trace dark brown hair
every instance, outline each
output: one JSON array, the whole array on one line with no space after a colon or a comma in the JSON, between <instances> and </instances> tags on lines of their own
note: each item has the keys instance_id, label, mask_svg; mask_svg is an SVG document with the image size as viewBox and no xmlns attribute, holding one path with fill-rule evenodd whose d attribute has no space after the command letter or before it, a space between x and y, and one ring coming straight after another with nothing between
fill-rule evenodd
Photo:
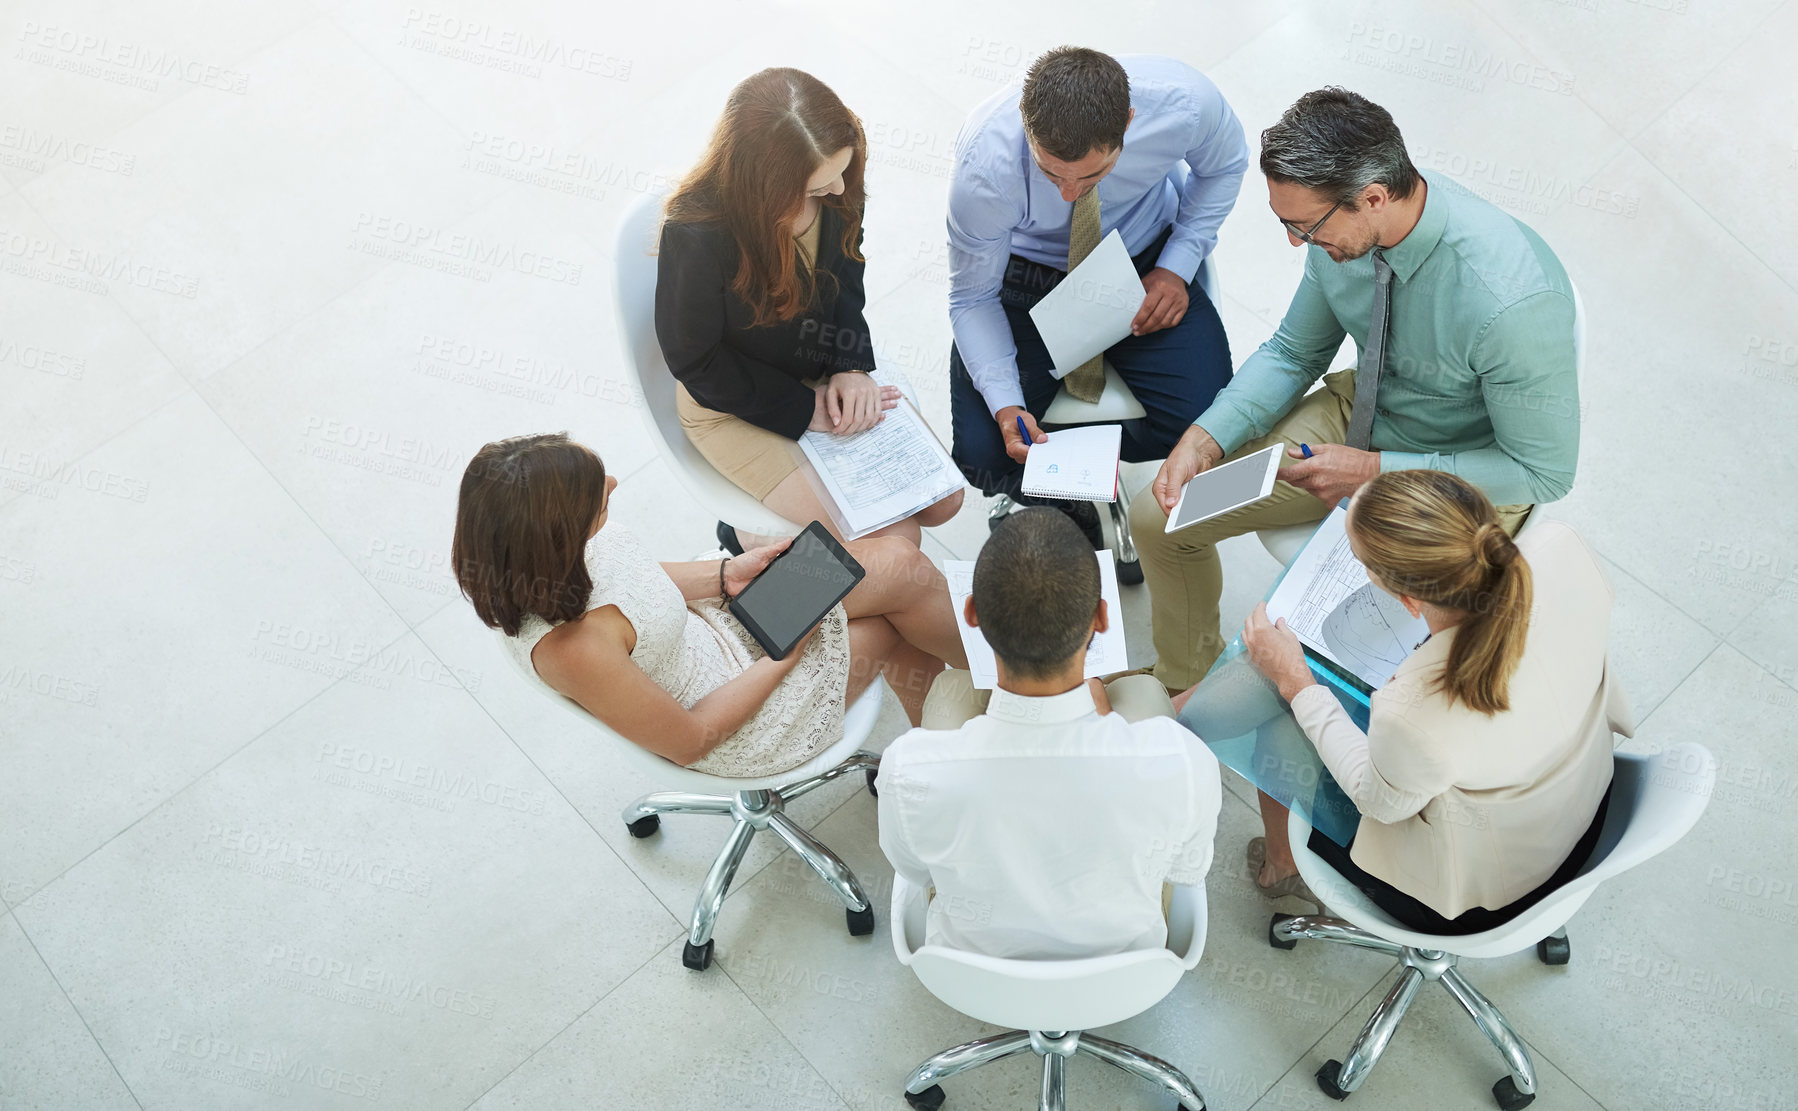
<instances>
[{"instance_id":1,"label":"dark brown hair","mask_svg":"<svg viewBox=\"0 0 1798 1111\"><path fill-rule=\"evenodd\" d=\"M1044 153L1060 161L1075 162L1085 158L1096 148L1108 152L1121 146L1131 110L1128 76L1120 63L1107 54L1086 48L1063 46L1044 53L1031 64L1023 86L1019 107L1027 137Z\"/></svg>"},{"instance_id":2,"label":"dark brown hair","mask_svg":"<svg viewBox=\"0 0 1798 1111\"><path fill-rule=\"evenodd\" d=\"M757 327L791 319L813 303L818 277L810 262L803 262L789 226L803 209L809 178L824 162L847 147L855 152L843 174L844 193L821 198L822 206L836 210L841 218L841 249L846 256L860 261L857 245L865 202L864 176L866 145L861 123L828 86L805 72L790 68L770 68L754 74L733 88L705 153L665 203L666 220L677 223L723 223L740 250L740 262L730 288L752 309Z\"/></svg>"},{"instance_id":3,"label":"dark brown hair","mask_svg":"<svg viewBox=\"0 0 1798 1111\"><path fill-rule=\"evenodd\" d=\"M584 614L593 586L584 558L586 541L605 500L606 476L603 463L591 449L570 440L565 432L519 436L486 444L469 463L461 480L451 558L458 584L484 624L516 637L526 615L534 614L555 625Z\"/></svg>"},{"instance_id":4,"label":"dark brown hair","mask_svg":"<svg viewBox=\"0 0 1798 1111\"><path fill-rule=\"evenodd\" d=\"M1381 473L1362 487L1352 500L1348 531L1358 556L1380 586L1466 615L1456 629L1439 689L1487 716L1508 709L1508 683L1525 648L1532 598L1532 577L1529 565L1498 520L1494 507L1482 492L1457 476L1432 469Z\"/></svg>"},{"instance_id":5,"label":"dark brown hair","mask_svg":"<svg viewBox=\"0 0 1798 1111\"><path fill-rule=\"evenodd\" d=\"M981 550L973 573L972 592L980 628L998 659L1022 679L1042 679L1053 675L1087 647L1101 593L1101 576L1090 543L1067 515L1052 508L1036 507L1014 511L995 528Z\"/></svg>"}]
</instances>

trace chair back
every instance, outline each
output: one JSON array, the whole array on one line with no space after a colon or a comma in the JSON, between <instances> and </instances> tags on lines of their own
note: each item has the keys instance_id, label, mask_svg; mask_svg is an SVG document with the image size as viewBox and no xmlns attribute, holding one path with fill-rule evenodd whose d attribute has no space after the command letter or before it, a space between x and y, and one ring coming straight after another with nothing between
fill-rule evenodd
<instances>
[{"instance_id":1,"label":"chair back","mask_svg":"<svg viewBox=\"0 0 1798 1111\"><path fill-rule=\"evenodd\" d=\"M924 943L927 901L922 890L896 875L892 903L894 949L901 962L910 966L922 984L943 1003L984 1023L1035 1031L1081 1031L1108 1025L1139 1015L1164 998L1202 955L1205 933L1206 901L1203 887L1176 887L1167 948L1064 960L1036 960L997 958Z\"/></svg>"},{"instance_id":2,"label":"chair back","mask_svg":"<svg viewBox=\"0 0 1798 1111\"><path fill-rule=\"evenodd\" d=\"M1639 865L1669 848L1693 828L1708 805L1715 779L1716 761L1707 748L1695 742L1685 742L1657 755L1615 753L1610 802L1597 845L1579 874L1521 915L1492 930L1474 934L1449 936L1423 934L1400 925L1304 846L1311 829L1294 811L1289 828L1294 855L1307 882L1332 911L1361 927L1400 944L1476 958L1504 956L1527 949L1565 925L1601 883Z\"/></svg>"},{"instance_id":3,"label":"chair back","mask_svg":"<svg viewBox=\"0 0 1798 1111\"><path fill-rule=\"evenodd\" d=\"M641 399L644 422L663 462L706 512L742 530L761 535L793 535L799 527L767 509L717 471L690 442L680 424L675 398L676 382L663 357L654 326L654 314L661 208L665 194L651 193L634 200L621 219L615 247L615 308L627 373Z\"/></svg>"},{"instance_id":4,"label":"chair back","mask_svg":"<svg viewBox=\"0 0 1798 1111\"><path fill-rule=\"evenodd\" d=\"M710 794L729 794L742 791L776 789L821 773L843 762L870 734L879 715L884 679L877 679L845 710L843 738L805 764L771 776L752 778L722 777L684 767L662 757L618 734L576 702L550 688L514 648L510 638L496 629L496 648L522 682L544 695L578 720L583 728L595 731L615 743L638 772L662 786Z\"/></svg>"}]
</instances>

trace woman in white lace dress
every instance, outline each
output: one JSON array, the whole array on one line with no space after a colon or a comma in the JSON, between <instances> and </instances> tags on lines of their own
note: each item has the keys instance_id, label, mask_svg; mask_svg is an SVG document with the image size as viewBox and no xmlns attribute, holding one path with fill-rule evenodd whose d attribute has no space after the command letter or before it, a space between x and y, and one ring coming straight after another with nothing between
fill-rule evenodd
<instances>
[{"instance_id":1,"label":"woman in white lace dress","mask_svg":"<svg viewBox=\"0 0 1798 1111\"><path fill-rule=\"evenodd\" d=\"M945 663L966 667L943 577L914 544L894 537L855 542L850 549L869 574L785 660L770 660L724 605L782 550L785 541L721 561L656 563L623 526L607 523L610 496L617 483L592 451L560 434L523 436L488 444L472 460L461 481L452 559L460 585L484 622L507 633L509 647L547 687L575 701L622 736L676 763L717 775L755 778L801 765L841 737L844 707L884 671L916 724L924 693Z\"/></svg>"}]
</instances>

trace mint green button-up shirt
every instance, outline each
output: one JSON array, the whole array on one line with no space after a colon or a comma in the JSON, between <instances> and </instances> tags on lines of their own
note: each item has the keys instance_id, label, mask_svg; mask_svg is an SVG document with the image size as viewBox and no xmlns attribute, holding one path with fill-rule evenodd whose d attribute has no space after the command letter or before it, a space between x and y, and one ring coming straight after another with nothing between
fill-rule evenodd
<instances>
[{"instance_id":1,"label":"mint green button-up shirt","mask_svg":"<svg viewBox=\"0 0 1798 1111\"><path fill-rule=\"evenodd\" d=\"M1390 326L1369 446L1380 453L1382 471L1427 468L1452 472L1479 487L1498 505L1549 502L1569 492L1576 470L1580 419L1574 348L1574 308L1571 283L1552 251L1532 229L1450 180L1424 173L1428 188L1421 218L1404 240L1384 252L1393 273ZM1197 421L1227 453L1269 430L1326 370L1346 334L1364 351L1371 323L1374 289L1372 256L1337 264L1320 248L1308 245L1304 276L1277 331L1240 368Z\"/></svg>"}]
</instances>

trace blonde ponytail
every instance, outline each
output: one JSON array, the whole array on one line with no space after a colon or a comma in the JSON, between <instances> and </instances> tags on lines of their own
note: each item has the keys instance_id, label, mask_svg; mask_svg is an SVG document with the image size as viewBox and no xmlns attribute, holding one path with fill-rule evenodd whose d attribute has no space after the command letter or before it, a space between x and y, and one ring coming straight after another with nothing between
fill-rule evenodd
<instances>
[{"instance_id":1,"label":"blonde ponytail","mask_svg":"<svg viewBox=\"0 0 1798 1111\"><path fill-rule=\"evenodd\" d=\"M1380 583L1411 597L1465 615L1457 627L1439 688L1451 699L1487 715L1508 710L1508 683L1524 651L1532 599L1532 573L1484 493L1456 476L1433 470L1409 470L1379 474L1354 496L1350 521L1352 540L1369 571Z\"/></svg>"}]
</instances>

